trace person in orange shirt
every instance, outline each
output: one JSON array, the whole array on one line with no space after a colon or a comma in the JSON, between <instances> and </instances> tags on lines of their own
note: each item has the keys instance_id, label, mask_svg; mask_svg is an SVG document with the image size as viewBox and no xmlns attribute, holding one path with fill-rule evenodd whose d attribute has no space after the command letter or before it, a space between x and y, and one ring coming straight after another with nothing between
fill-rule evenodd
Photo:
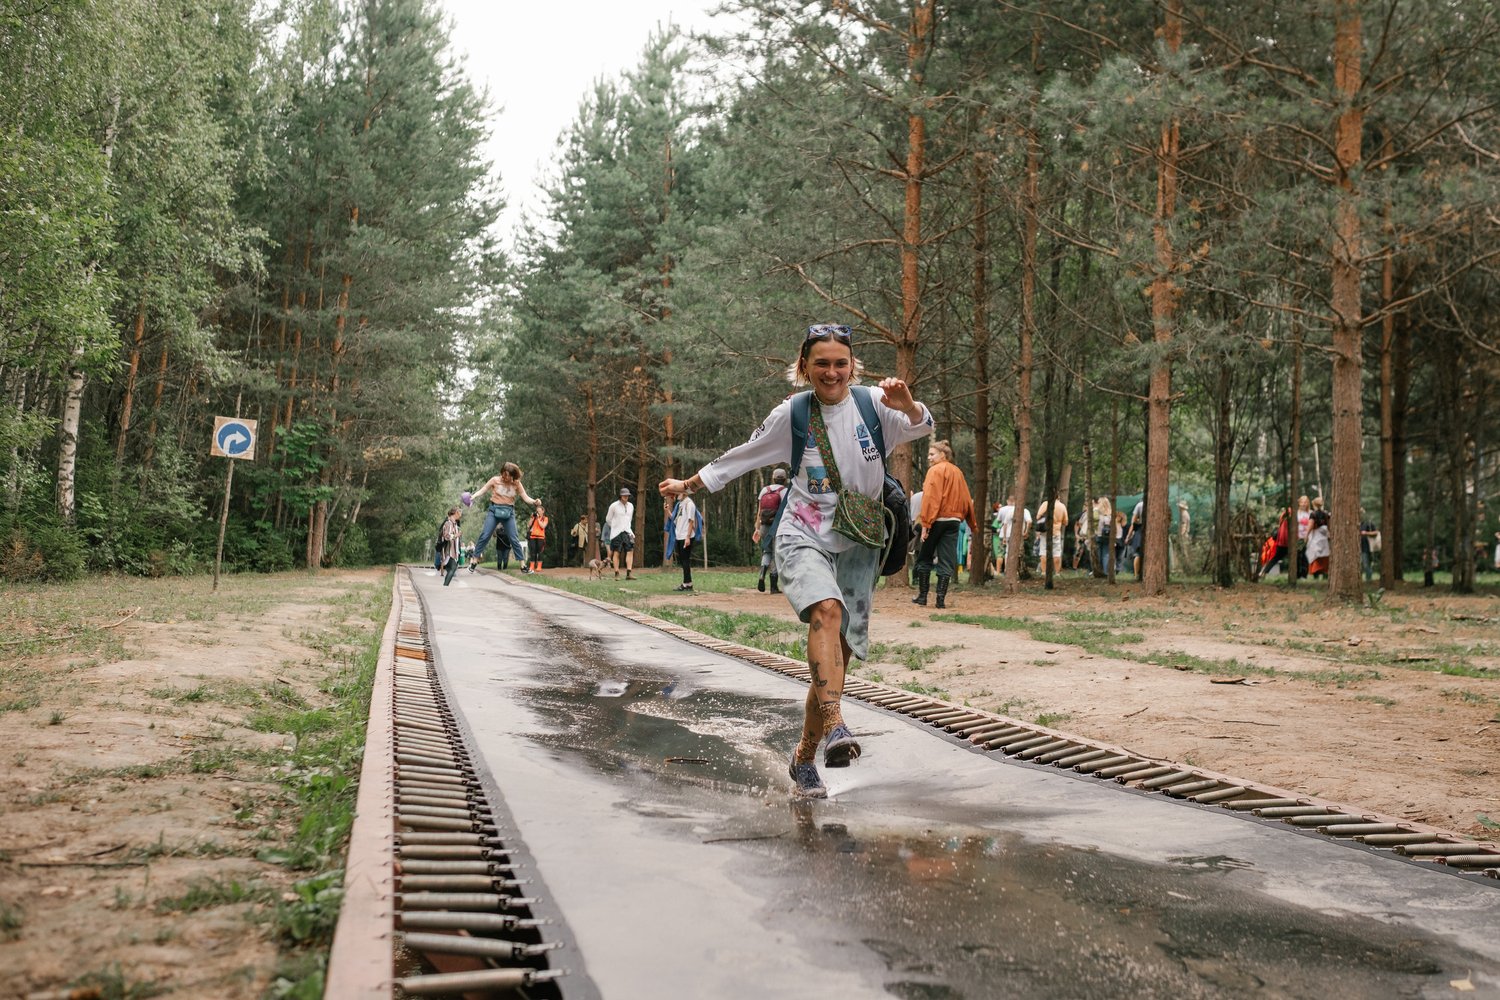
<instances>
[{"instance_id":1,"label":"person in orange shirt","mask_svg":"<svg viewBox=\"0 0 1500 1000\"><path fill-rule=\"evenodd\" d=\"M957 545L960 523L967 522L972 533L978 534L978 527L970 491L963 473L953 462L953 451L949 441L934 441L928 451L929 467L923 483L923 498L920 516L921 539L916 566L918 593L912 602L920 606L927 606L931 574L936 561L937 575L936 608L945 608L948 586L957 569Z\"/></svg>"},{"instance_id":2,"label":"person in orange shirt","mask_svg":"<svg viewBox=\"0 0 1500 1000\"><path fill-rule=\"evenodd\" d=\"M544 506L538 502L535 507L535 511L529 522L528 535L528 566L522 571L529 574L540 572L545 545L547 528L550 520L546 515Z\"/></svg>"}]
</instances>

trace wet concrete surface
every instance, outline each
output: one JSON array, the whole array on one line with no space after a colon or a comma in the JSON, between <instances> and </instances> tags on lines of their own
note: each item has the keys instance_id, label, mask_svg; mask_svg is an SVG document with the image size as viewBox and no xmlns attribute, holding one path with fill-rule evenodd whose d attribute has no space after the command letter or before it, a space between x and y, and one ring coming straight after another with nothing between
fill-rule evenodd
<instances>
[{"instance_id":1,"label":"wet concrete surface","mask_svg":"<svg viewBox=\"0 0 1500 1000\"><path fill-rule=\"evenodd\" d=\"M1491 886L1221 810L1132 792L1110 782L993 759L901 717L849 702L844 710L865 751L851 769L823 772L832 797L824 803L791 800L785 758L798 735L804 685L545 591L479 574L450 589L419 569L413 573L430 612L429 631L446 685L577 949L558 958L607 997L1055 998L1060 997L1415 997L1500 995L1500 884Z\"/></svg>"}]
</instances>

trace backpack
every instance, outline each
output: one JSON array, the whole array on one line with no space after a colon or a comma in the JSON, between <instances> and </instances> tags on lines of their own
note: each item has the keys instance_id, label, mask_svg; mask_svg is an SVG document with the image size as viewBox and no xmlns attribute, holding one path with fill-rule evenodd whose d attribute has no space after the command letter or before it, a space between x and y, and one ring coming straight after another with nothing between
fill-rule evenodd
<instances>
[{"instance_id":1,"label":"backpack","mask_svg":"<svg viewBox=\"0 0 1500 1000\"><path fill-rule=\"evenodd\" d=\"M909 501L905 486L886 470L882 492L886 539L881 558L880 575L887 576L904 573L911 533ZM792 451L790 473L794 478L800 465L810 422L813 392L809 390L792 396ZM863 386L851 386L850 389L863 421L885 465L886 451L882 428L874 404L871 390ZM784 490L774 523L778 526L789 490Z\"/></svg>"},{"instance_id":2,"label":"backpack","mask_svg":"<svg viewBox=\"0 0 1500 1000\"><path fill-rule=\"evenodd\" d=\"M787 487L781 486L763 493L759 501L759 523L763 525L769 525L776 522Z\"/></svg>"}]
</instances>

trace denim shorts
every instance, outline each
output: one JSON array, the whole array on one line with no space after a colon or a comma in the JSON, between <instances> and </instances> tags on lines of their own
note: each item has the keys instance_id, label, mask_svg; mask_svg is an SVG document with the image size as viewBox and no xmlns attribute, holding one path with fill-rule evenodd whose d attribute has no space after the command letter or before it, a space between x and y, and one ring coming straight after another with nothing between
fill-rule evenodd
<instances>
[{"instance_id":1,"label":"denim shorts","mask_svg":"<svg viewBox=\"0 0 1500 1000\"><path fill-rule=\"evenodd\" d=\"M877 550L858 545L838 553L830 553L803 538L783 537L776 540L775 559L781 589L804 623L810 620L812 606L820 601L830 599L839 600L843 609L841 632L855 659L866 660L868 655L868 628L874 587L877 580L881 553Z\"/></svg>"}]
</instances>

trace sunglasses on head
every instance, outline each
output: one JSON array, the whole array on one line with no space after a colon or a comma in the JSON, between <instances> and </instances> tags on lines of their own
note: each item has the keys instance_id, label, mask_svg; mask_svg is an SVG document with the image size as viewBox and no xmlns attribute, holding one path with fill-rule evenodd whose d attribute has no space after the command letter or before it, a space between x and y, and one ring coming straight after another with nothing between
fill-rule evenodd
<instances>
[{"instance_id":1,"label":"sunglasses on head","mask_svg":"<svg viewBox=\"0 0 1500 1000\"><path fill-rule=\"evenodd\" d=\"M848 325L836 324L814 324L807 329L806 341L820 340L832 337L847 345L851 342L851 329Z\"/></svg>"}]
</instances>

